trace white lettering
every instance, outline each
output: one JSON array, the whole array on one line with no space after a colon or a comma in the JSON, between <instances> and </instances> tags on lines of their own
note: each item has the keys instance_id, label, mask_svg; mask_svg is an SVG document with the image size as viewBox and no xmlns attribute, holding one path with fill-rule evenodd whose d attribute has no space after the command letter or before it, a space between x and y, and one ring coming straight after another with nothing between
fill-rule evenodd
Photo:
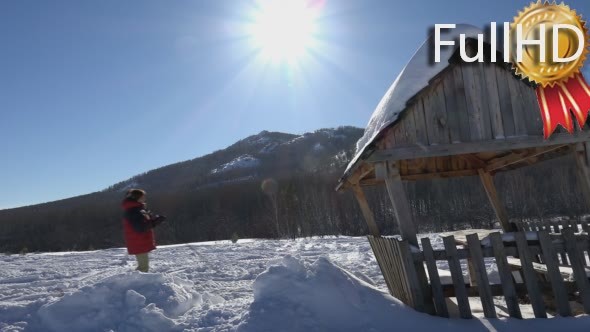
<instances>
[{"instance_id":1,"label":"white lettering","mask_svg":"<svg viewBox=\"0 0 590 332\"><path fill-rule=\"evenodd\" d=\"M574 61L580 58L587 44L586 43L584 31L576 26L569 24L554 24L552 27L552 48L551 52L552 57L551 61L557 63L566 63ZM538 46L539 50L538 54L540 63L548 61L549 51L547 48L547 33L546 24L540 24L537 30L539 34L538 40L530 36L523 36L523 28L521 24L516 25L516 36L511 34L512 31L510 22L504 22L503 27L504 31L503 36L504 40L503 51L503 61L507 63L512 62L512 55L516 50L516 62L521 63L524 57L523 52L526 47ZM473 55L470 49L468 54L466 43L467 38L467 34L460 34L460 55L463 61L468 63L485 61L484 38L484 34L477 34L477 53ZM441 46L456 46L455 40L441 40L441 31L444 29L455 29L457 24L435 24L435 63L441 63ZM571 52L563 57L559 54L559 40L560 32L562 37L565 33L575 34L578 44L576 52L570 56ZM498 61L497 57L498 45L498 26L497 22L490 22L489 42L491 50L490 62L494 63ZM515 43L511 38L516 38ZM512 46L516 47L515 51Z\"/></svg>"},{"instance_id":2,"label":"white lettering","mask_svg":"<svg viewBox=\"0 0 590 332\"><path fill-rule=\"evenodd\" d=\"M504 22L504 50L503 48L504 56L504 62L509 64L510 60L510 23L506 22Z\"/></svg>"},{"instance_id":3,"label":"white lettering","mask_svg":"<svg viewBox=\"0 0 590 332\"><path fill-rule=\"evenodd\" d=\"M570 62L576 60L581 56L584 49L584 34L578 27L568 24L555 24L553 27L553 62L560 63ZM565 58L561 58L559 54L559 29L568 29L576 33L578 40L578 48L575 54L569 57Z\"/></svg>"},{"instance_id":4,"label":"white lettering","mask_svg":"<svg viewBox=\"0 0 590 332\"><path fill-rule=\"evenodd\" d=\"M491 57L490 61L494 64L497 60L497 42L496 38L497 32L497 23L495 22L491 22L490 29L490 47Z\"/></svg>"},{"instance_id":5,"label":"white lettering","mask_svg":"<svg viewBox=\"0 0 590 332\"><path fill-rule=\"evenodd\" d=\"M440 49L442 45L447 46L454 46L456 42L452 41L441 41L441 29L452 29L456 28L456 24L435 24L435 62L438 63L441 61L440 56L441 51Z\"/></svg>"},{"instance_id":6,"label":"white lettering","mask_svg":"<svg viewBox=\"0 0 590 332\"><path fill-rule=\"evenodd\" d=\"M540 39L536 40L537 39L524 39L523 35L522 26L521 24L517 24L517 34L516 38L517 38L516 44L517 60L519 63L523 61L523 46L527 45L531 46L538 45L540 49L539 53L540 57L539 61L543 63L546 61L545 51L546 47L546 37L545 33L546 29L545 24L540 24Z\"/></svg>"},{"instance_id":7,"label":"white lettering","mask_svg":"<svg viewBox=\"0 0 590 332\"><path fill-rule=\"evenodd\" d=\"M466 50L466 38L465 34L461 34L460 37L460 55L464 62L465 62L469 63L478 61L479 62L484 62L484 54L483 49L484 35L482 34L478 34L477 36L478 44L477 49L477 53L475 56L471 57L467 55Z\"/></svg>"}]
</instances>

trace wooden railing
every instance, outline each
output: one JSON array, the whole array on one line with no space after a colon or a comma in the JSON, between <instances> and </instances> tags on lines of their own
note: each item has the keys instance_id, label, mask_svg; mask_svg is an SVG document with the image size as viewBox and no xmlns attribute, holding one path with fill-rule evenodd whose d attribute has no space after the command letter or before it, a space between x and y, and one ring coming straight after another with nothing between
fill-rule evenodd
<instances>
[{"instance_id":1,"label":"wooden railing","mask_svg":"<svg viewBox=\"0 0 590 332\"><path fill-rule=\"evenodd\" d=\"M554 233L561 233L561 229L570 228L578 229L581 228L586 232L590 232L590 224L585 221L569 220L564 219L560 220L554 220L532 221L523 221L515 223L518 230L523 231L540 231L545 230Z\"/></svg>"},{"instance_id":2,"label":"wooden railing","mask_svg":"<svg viewBox=\"0 0 590 332\"><path fill-rule=\"evenodd\" d=\"M421 239L422 249L412 248L407 242L392 238L370 236L369 240L389 290L392 295L417 310L444 317L450 317L446 299L455 296L460 318L472 318L469 297L480 297L485 317L492 318L497 316L493 297L502 296L505 300L508 313L511 317L522 318L520 304L528 301L532 307L535 317L540 318L547 317L547 312L569 317L573 314L569 300L574 299L581 303L584 313L590 313L590 290L586 254L590 249L588 233L574 234L574 228L564 228L560 234L552 234L547 231L507 233L509 234L492 233L483 241L479 239L477 234L467 235L467 245L458 247L454 236L443 237L444 249L434 250L429 238ZM446 283L442 280L437 265L437 261L447 262L452 283ZM485 263L496 263L500 282L490 282ZM468 260L468 273L463 272L460 260ZM568 258L569 266L560 263L562 255ZM469 281L464 279L467 274ZM428 271L427 278L424 271Z\"/></svg>"},{"instance_id":3,"label":"wooden railing","mask_svg":"<svg viewBox=\"0 0 590 332\"><path fill-rule=\"evenodd\" d=\"M403 302L419 311L425 312L424 297L422 293L423 288L420 284L415 263L409 245L406 241L400 241L394 238L378 237L369 236L369 241L388 288L392 295Z\"/></svg>"}]
</instances>

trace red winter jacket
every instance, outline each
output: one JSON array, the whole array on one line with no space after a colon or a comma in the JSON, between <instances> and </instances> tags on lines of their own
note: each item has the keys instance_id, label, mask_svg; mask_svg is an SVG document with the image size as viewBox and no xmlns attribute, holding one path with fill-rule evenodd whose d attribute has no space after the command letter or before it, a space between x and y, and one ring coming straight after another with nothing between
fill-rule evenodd
<instances>
[{"instance_id":1,"label":"red winter jacket","mask_svg":"<svg viewBox=\"0 0 590 332\"><path fill-rule=\"evenodd\" d=\"M129 254L134 255L150 252L156 248L152 223L148 214L145 209L145 204L129 199L125 199L122 203L122 207L125 211L123 220L125 240L128 251Z\"/></svg>"}]
</instances>

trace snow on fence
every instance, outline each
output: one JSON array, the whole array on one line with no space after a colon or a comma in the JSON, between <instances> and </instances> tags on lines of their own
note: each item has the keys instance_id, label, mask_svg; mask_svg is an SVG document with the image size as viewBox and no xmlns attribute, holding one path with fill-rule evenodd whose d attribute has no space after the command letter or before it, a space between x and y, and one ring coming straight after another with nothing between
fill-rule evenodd
<instances>
[{"instance_id":1,"label":"snow on fence","mask_svg":"<svg viewBox=\"0 0 590 332\"><path fill-rule=\"evenodd\" d=\"M590 241L588 233L574 234L574 228L566 227L558 234L543 230L531 232L500 233L495 231L481 241L477 234L468 234L464 240L450 236L443 237L444 249L433 249L429 238L421 238L422 249L410 246L407 241L390 238L369 236L369 241L391 294L416 310L444 317L450 317L446 299L455 296L460 318L471 318L472 314L468 297L480 297L485 317L496 318L496 308L493 301L493 296L503 296L510 317L522 318L519 304L527 302L532 306L535 317L546 318L548 311L563 316L571 316L570 298L581 302L585 313L590 313L590 271L585 253L590 251ZM491 280L486 269L486 259L495 261L500 280ZM450 278L442 278L437 265L438 260L448 263ZM460 264L460 260L467 260L468 281ZM569 266L559 259L567 255Z\"/></svg>"},{"instance_id":2,"label":"snow on fence","mask_svg":"<svg viewBox=\"0 0 590 332\"><path fill-rule=\"evenodd\" d=\"M558 220L534 221L524 221L517 224L517 229L525 231L540 231L545 230L556 233L560 233L561 229L572 227L575 229L582 230L586 232L590 232L590 225L586 222L580 222L574 219L562 219Z\"/></svg>"}]
</instances>

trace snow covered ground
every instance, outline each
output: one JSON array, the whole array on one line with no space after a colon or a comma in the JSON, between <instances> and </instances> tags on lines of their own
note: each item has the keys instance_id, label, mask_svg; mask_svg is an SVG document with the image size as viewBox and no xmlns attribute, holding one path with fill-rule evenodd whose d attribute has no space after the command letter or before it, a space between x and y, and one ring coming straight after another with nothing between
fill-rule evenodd
<instances>
[{"instance_id":1,"label":"snow covered ground","mask_svg":"<svg viewBox=\"0 0 590 332\"><path fill-rule=\"evenodd\" d=\"M555 318L547 320L480 319L466 320L437 318L415 312L387 294L381 275L366 238L322 238L274 241L258 240L242 240L235 244L224 241L161 247L152 254L152 273L142 274L133 271L136 262L122 248L88 252L0 255L0 331L266 331L380 331L405 330L478 331L495 330L502 331L528 329L540 331L590 331L590 318L586 316L574 318Z\"/></svg>"}]
</instances>

